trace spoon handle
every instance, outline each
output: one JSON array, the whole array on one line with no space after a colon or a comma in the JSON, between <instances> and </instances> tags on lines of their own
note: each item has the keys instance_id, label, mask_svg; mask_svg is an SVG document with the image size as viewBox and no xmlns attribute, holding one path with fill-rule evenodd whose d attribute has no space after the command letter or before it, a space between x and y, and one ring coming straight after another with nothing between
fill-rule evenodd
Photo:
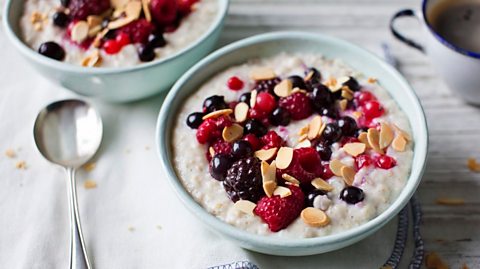
<instances>
[{"instance_id":1,"label":"spoon handle","mask_svg":"<svg viewBox=\"0 0 480 269\"><path fill-rule=\"evenodd\" d=\"M68 180L69 197L70 221L70 230L71 234L70 247L70 269L91 269L92 267L88 258L83 236L82 232L77 200L76 187L75 173L75 169L71 168L67 168Z\"/></svg>"}]
</instances>

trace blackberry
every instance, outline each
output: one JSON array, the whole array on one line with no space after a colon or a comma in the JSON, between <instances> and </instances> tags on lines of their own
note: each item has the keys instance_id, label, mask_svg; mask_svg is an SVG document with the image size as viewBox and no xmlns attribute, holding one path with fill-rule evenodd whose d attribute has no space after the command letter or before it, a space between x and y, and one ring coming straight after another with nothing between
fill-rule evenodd
<instances>
[{"instance_id":1,"label":"blackberry","mask_svg":"<svg viewBox=\"0 0 480 269\"><path fill-rule=\"evenodd\" d=\"M267 92L275 96L276 96L273 91L274 87L279 83L281 82L280 78L277 77L272 79L266 80L257 81L254 87L254 90L257 90L257 92Z\"/></svg>"},{"instance_id":2,"label":"blackberry","mask_svg":"<svg viewBox=\"0 0 480 269\"><path fill-rule=\"evenodd\" d=\"M232 201L235 202L241 199L244 200L248 200L255 203L264 195L262 184L262 177L260 167L260 160L255 157L249 157L249 158L238 160L228 169L226 177L223 183L224 188Z\"/></svg>"}]
</instances>

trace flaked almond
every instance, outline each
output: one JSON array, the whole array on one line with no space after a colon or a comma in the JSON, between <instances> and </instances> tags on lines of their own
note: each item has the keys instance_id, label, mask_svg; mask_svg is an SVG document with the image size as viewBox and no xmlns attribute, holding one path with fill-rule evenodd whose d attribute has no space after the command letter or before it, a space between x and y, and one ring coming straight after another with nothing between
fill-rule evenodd
<instances>
[{"instance_id":1,"label":"flaked almond","mask_svg":"<svg viewBox=\"0 0 480 269\"><path fill-rule=\"evenodd\" d=\"M303 127L298 131L298 135L300 136L306 134L308 134L309 129L309 125L307 125Z\"/></svg>"},{"instance_id":2,"label":"flaked almond","mask_svg":"<svg viewBox=\"0 0 480 269\"><path fill-rule=\"evenodd\" d=\"M272 148L268 149L262 149L254 152L254 156L263 161L265 161L269 160L273 158L277 152L278 148Z\"/></svg>"},{"instance_id":3,"label":"flaked almond","mask_svg":"<svg viewBox=\"0 0 480 269\"><path fill-rule=\"evenodd\" d=\"M295 147L295 149L303 148L307 148L312 146L312 144L310 140L306 139L298 143Z\"/></svg>"},{"instance_id":4,"label":"flaked almond","mask_svg":"<svg viewBox=\"0 0 480 269\"><path fill-rule=\"evenodd\" d=\"M299 184L300 186L300 181L294 177L288 174L284 173L283 175L282 173L282 178L287 182L291 183L298 186Z\"/></svg>"},{"instance_id":5,"label":"flaked almond","mask_svg":"<svg viewBox=\"0 0 480 269\"><path fill-rule=\"evenodd\" d=\"M21 160L19 162L18 160L15 164L15 167L20 170L25 170L27 169L27 165L25 161Z\"/></svg>"},{"instance_id":6,"label":"flaked almond","mask_svg":"<svg viewBox=\"0 0 480 269\"><path fill-rule=\"evenodd\" d=\"M411 138L410 134L409 134L405 131L397 126L396 124L392 124L394 129L395 129L395 131L399 133L408 141L412 141L412 138Z\"/></svg>"},{"instance_id":7,"label":"flaked almond","mask_svg":"<svg viewBox=\"0 0 480 269\"><path fill-rule=\"evenodd\" d=\"M277 96L281 97L285 97L289 96L292 92L293 85L291 81L292 80L286 79L282 81L274 87L274 92Z\"/></svg>"},{"instance_id":8,"label":"flaked almond","mask_svg":"<svg viewBox=\"0 0 480 269\"><path fill-rule=\"evenodd\" d=\"M292 90L291 94L298 93L296 92L300 93L307 94L307 91L303 89L301 89L297 87L296 87Z\"/></svg>"},{"instance_id":9,"label":"flaked almond","mask_svg":"<svg viewBox=\"0 0 480 269\"><path fill-rule=\"evenodd\" d=\"M343 86L342 89L341 96L347 100L352 100L354 96L354 92L348 87L347 86Z\"/></svg>"},{"instance_id":10,"label":"flaked almond","mask_svg":"<svg viewBox=\"0 0 480 269\"><path fill-rule=\"evenodd\" d=\"M322 210L312 207L308 207L304 209L303 209L300 215L302 220L304 221L304 223L312 227L323 227L329 224L330 220L328 216Z\"/></svg>"},{"instance_id":11,"label":"flaked almond","mask_svg":"<svg viewBox=\"0 0 480 269\"><path fill-rule=\"evenodd\" d=\"M89 15L86 20L89 27L90 28L96 27L97 26L101 26L103 20L102 17L95 15Z\"/></svg>"},{"instance_id":12,"label":"flaked almond","mask_svg":"<svg viewBox=\"0 0 480 269\"><path fill-rule=\"evenodd\" d=\"M140 16L142 9L142 3L139 1L130 1L126 6L124 12L125 10L125 13L126 17L130 18L134 18L134 20L138 19Z\"/></svg>"},{"instance_id":13,"label":"flaked almond","mask_svg":"<svg viewBox=\"0 0 480 269\"><path fill-rule=\"evenodd\" d=\"M358 140L366 145L366 149L367 148L371 147L369 145L367 132L361 132L358 136Z\"/></svg>"},{"instance_id":14,"label":"flaked almond","mask_svg":"<svg viewBox=\"0 0 480 269\"><path fill-rule=\"evenodd\" d=\"M350 77L348 76L342 76L337 78L337 83L343 86L343 84L349 81L350 79Z\"/></svg>"},{"instance_id":15,"label":"flaked almond","mask_svg":"<svg viewBox=\"0 0 480 269\"><path fill-rule=\"evenodd\" d=\"M465 200L460 198L438 198L437 200L436 198L436 203L440 205L454 206L458 206L463 205L465 204Z\"/></svg>"},{"instance_id":16,"label":"flaked almond","mask_svg":"<svg viewBox=\"0 0 480 269\"><path fill-rule=\"evenodd\" d=\"M380 136L378 130L374 128L369 128L367 133L367 137L369 145L378 153L383 153L383 150L380 148L379 143L379 138Z\"/></svg>"},{"instance_id":17,"label":"flaked almond","mask_svg":"<svg viewBox=\"0 0 480 269\"><path fill-rule=\"evenodd\" d=\"M330 169L334 175L338 176L342 176L342 168L346 166L345 164L344 164L340 161L336 159L335 159L331 161L329 165Z\"/></svg>"},{"instance_id":18,"label":"flaked almond","mask_svg":"<svg viewBox=\"0 0 480 269\"><path fill-rule=\"evenodd\" d=\"M336 92L340 90L342 86L341 84L337 83L337 79L333 77L330 77L325 83L325 84L329 89L332 92Z\"/></svg>"},{"instance_id":19,"label":"flaked almond","mask_svg":"<svg viewBox=\"0 0 480 269\"><path fill-rule=\"evenodd\" d=\"M237 200L239 201L235 202L234 207L235 208L240 211L246 214L254 216L253 215L255 214L253 212L256 206L256 204L250 201L246 200Z\"/></svg>"},{"instance_id":20,"label":"flaked almond","mask_svg":"<svg viewBox=\"0 0 480 269\"><path fill-rule=\"evenodd\" d=\"M33 24L41 22L43 22L43 17L45 16L41 13L37 11L33 11L35 12L32 12L30 18L30 22Z\"/></svg>"},{"instance_id":21,"label":"flaked almond","mask_svg":"<svg viewBox=\"0 0 480 269\"><path fill-rule=\"evenodd\" d=\"M389 125L388 123L382 122L379 136L379 147L382 149L384 149L388 147L392 142L394 138L394 134L392 129Z\"/></svg>"},{"instance_id":22,"label":"flaked almond","mask_svg":"<svg viewBox=\"0 0 480 269\"><path fill-rule=\"evenodd\" d=\"M317 189L329 192L333 190L333 186L331 185L327 182L321 178L316 178L311 181L311 184Z\"/></svg>"},{"instance_id":23,"label":"flaked almond","mask_svg":"<svg viewBox=\"0 0 480 269\"><path fill-rule=\"evenodd\" d=\"M467 166L470 171L475 172L480 172L480 164L477 162L475 158L468 158L467 162Z\"/></svg>"},{"instance_id":24,"label":"flaked almond","mask_svg":"<svg viewBox=\"0 0 480 269\"><path fill-rule=\"evenodd\" d=\"M89 28L88 33L88 37L93 37L97 35L102 29L102 26L100 25L99 25Z\"/></svg>"},{"instance_id":25,"label":"flaked almond","mask_svg":"<svg viewBox=\"0 0 480 269\"><path fill-rule=\"evenodd\" d=\"M304 80L306 82L310 81L313 77L315 73L312 69L311 71L310 71L305 75Z\"/></svg>"},{"instance_id":26,"label":"flaked almond","mask_svg":"<svg viewBox=\"0 0 480 269\"><path fill-rule=\"evenodd\" d=\"M222 132L222 138L227 142L232 142L242 137L243 135L244 130L243 126L240 125L236 123L235 123L230 126L225 127Z\"/></svg>"},{"instance_id":27,"label":"flaked almond","mask_svg":"<svg viewBox=\"0 0 480 269\"><path fill-rule=\"evenodd\" d=\"M245 103L243 102L239 102L235 107L234 113L236 121L239 122L243 122L247 119L248 115L249 106Z\"/></svg>"},{"instance_id":28,"label":"flaked almond","mask_svg":"<svg viewBox=\"0 0 480 269\"><path fill-rule=\"evenodd\" d=\"M253 90L251 93L250 102L250 107L253 108L254 108L256 104L257 94L257 90Z\"/></svg>"},{"instance_id":29,"label":"flaked almond","mask_svg":"<svg viewBox=\"0 0 480 269\"><path fill-rule=\"evenodd\" d=\"M395 151L400 152L406 151L405 150L407 142L407 140L401 135L397 135L393 141L392 142L392 147Z\"/></svg>"},{"instance_id":30,"label":"flaked almond","mask_svg":"<svg viewBox=\"0 0 480 269\"><path fill-rule=\"evenodd\" d=\"M149 0L142 0L142 6L145 17L146 20L150 22L152 19L151 13L150 9Z\"/></svg>"},{"instance_id":31,"label":"flaked almond","mask_svg":"<svg viewBox=\"0 0 480 269\"><path fill-rule=\"evenodd\" d=\"M277 154L276 161L276 165L278 169L287 169L290 164L293 158L293 149L289 147L281 147L278 152Z\"/></svg>"},{"instance_id":32,"label":"flaked almond","mask_svg":"<svg viewBox=\"0 0 480 269\"><path fill-rule=\"evenodd\" d=\"M307 134L303 134L301 135L300 135L297 141L300 142L301 142L307 139L308 137L308 135Z\"/></svg>"},{"instance_id":33,"label":"flaked almond","mask_svg":"<svg viewBox=\"0 0 480 269\"><path fill-rule=\"evenodd\" d=\"M341 111L345 111L347 107L348 103L348 100L344 99L343 99L339 101L339 106L341 110Z\"/></svg>"},{"instance_id":34,"label":"flaked almond","mask_svg":"<svg viewBox=\"0 0 480 269\"><path fill-rule=\"evenodd\" d=\"M343 150L349 154L350 155L355 157L365 152L366 148L366 145L363 143L359 142L356 142L352 143L348 143L343 146Z\"/></svg>"},{"instance_id":35,"label":"flaked almond","mask_svg":"<svg viewBox=\"0 0 480 269\"><path fill-rule=\"evenodd\" d=\"M213 147L209 147L209 152L212 157L215 155L215 151Z\"/></svg>"},{"instance_id":36,"label":"flaked almond","mask_svg":"<svg viewBox=\"0 0 480 269\"><path fill-rule=\"evenodd\" d=\"M308 134L308 139L311 140L312 140L318 137L320 129L322 125L322 117L318 115L317 115L310 121L309 125Z\"/></svg>"},{"instance_id":37,"label":"flaked almond","mask_svg":"<svg viewBox=\"0 0 480 269\"><path fill-rule=\"evenodd\" d=\"M102 43L102 39L109 31L109 29L104 29L96 35L94 40L92 42L92 46L96 48L98 48L100 47Z\"/></svg>"},{"instance_id":38,"label":"flaked almond","mask_svg":"<svg viewBox=\"0 0 480 269\"><path fill-rule=\"evenodd\" d=\"M292 194L290 189L282 186L277 186L273 194L273 195L277 195L283 198L290 196Z\"/></svg>"},{"instance_id":39,"label":"flaked almond","mask_svg":"<svg viewBox=\"0 0 480 269\"><path fill-rule=\"evenodd\" d=\"M267 196L270 197L274 194L273 193L277 186L276 179L276 166L275 162L273 162L269 165L267 162L263 161L262 160L261 164L262 186L264 191Z\"/></svg>"},{"instance_id":40,"label":"flaked almond","mask_svg":"<svg viewBox=\"0 0 480 269\"><path fill-rule=\"evenodd\" d=\"M323 122L321 127L320 128L318 135L319 138L323 133L326 127L326 123L324 122Z\"/></svg>"},{"instance_id":41,"label":"flaked almond","mask_svg":"<svg viewBox=\"0 0 480 269\"><path fill-rule=\"evenodd\" d=\"M5 151L5 155L9 158L12 159L16 157L16 154L14 150L12 149L8 149Z\"/></svg>"},{"instance_id":42,"label":"flaked almond","mask_svg":"<svg viewBox=\"0 0 480 269\"><path fill-rule=\"evenodd\" d=\"M377 82L377 79L372 77L369 77L367 81L368 83L373 84Z\"/></svg>"},{"instance_id":43,"label":"flaked almond","mask_svg":"<svg viewBox=\"0 0 480 269\"><path fill-rule=\"evenodd\" d=\"M250 76L253 80L259 81L257 80L269 80L275 78L276 76L275 72L271 68L265 67L260 67L262 68L256 68L251 71Z\"/></svg>"},{"instance_id":44,"label":"flaked almond","mask_svg":"<svg viewBox=\"0 0 480 269\"><path fill-rule=\"evenodd\" d=\"M132 17L122 17L118 19L110 22L109 23L107 27L109 29L117 29L122 27L130 23L136 19Z\"/></svg>"},{"instance_id":45,"label":"flaked almond","mask_svg":"<svg viewBox=\"0 0 480 269\"><path fill-rule=\"evenodd\" d=\"M234 112L233 111L232 109L224 109L220 110L214 111L202 117L203 121L204 120L211 118L217 118L224 115L228 115Z\"/></svg>"},{"instance_id":46,"label":"flaked almond","mask_svg":"<svg viewBox=\"0 0 480 269\"><path fill-rule=\"evenodd\" d=\"M345 166L341 168L341 173L345 183L350 186L353 184L355 177L356 172L355 171L352 167L346 166Z\"/></svg>"},{"instance_id":47,"label":"flaked almond","mask_svg":"<svg viewBox=\"0 0 480 269\"><path fill-rule=\"evenodd\" d=\"M263 189L265 193L268 197L272 197L275 190L277 186L277 183L274 181L266 181L268 182L263 182L262 185Z\"/></svg>"},{"instance_id":48,"label":"flaked almond","mask_svg":"<svg viewBox=\"0 0 480 269\"><path fill-rule=\"evenodd\" d=\"M96 181L90 179L86 179L88 180L85 180L84 184L84 188L87 189L92 189L97 187L97 185Z\"/></svg>"},{"instance_id":49,"label":"flaked almond","mask_svg":"<svg viewBox=\"0 0 480 269\"><path fill-rule=\"evenodd\" d=\"M71 31L71 40L75 42L80 43L86 39L88 37L89 27L86 21L81 20L77 22L76 22L72 28Z\"/></svg>"},{"instance_id":50,"label":"flaked almond","mask_svg":"<svg viewBox=\"0 0 480 269\"><path fill-rule=\"evenodd\" d=\"M93 171L96 167L96 163L94 162L90 162L82 166L83 170L88 171L86 172L90 172Z\"/></svg>"},{"instance_id":51,"label":"flaked almond","mask_svg":"<svg viewBox=\"0 0 480 269\"><path fill-rule=\"evenodd\" d=\"M110 0L111 6L116 9L121 9L125 7L130 0Z\"/></svg>"},{"instance_id":52,"label":"flaked almond","mask_svg":"<svg viewBox=\"0 0 480 269\"><path fill-rule=\"evenodd\" d=\"M358 119L362 116L362 112L358 111L354 111L356 112L352 112L352 116L356 118L357 119Z\"/></svg>"},{"instance_id":53,"label":"flaked almond","mask_svg":"<svg viewBox=\"0 0 480 269\"><path fill-rule=\"evenodd\" d=\"M43 30L43 23L39 22L33 24L34 28L35 31L39 32Z\"/></svg>"},{"instance_id":54,"label":"flaked almond","mask_svg":"<svg viewBox=\"0 0 480 269\"><path fill-rule=\"evenodd\" d=\"M81 65L85 67L97 67L101 65L102 59L100 54L98 50L95 50L92 54L83 59Z\"/></svg>"}]
</instances>

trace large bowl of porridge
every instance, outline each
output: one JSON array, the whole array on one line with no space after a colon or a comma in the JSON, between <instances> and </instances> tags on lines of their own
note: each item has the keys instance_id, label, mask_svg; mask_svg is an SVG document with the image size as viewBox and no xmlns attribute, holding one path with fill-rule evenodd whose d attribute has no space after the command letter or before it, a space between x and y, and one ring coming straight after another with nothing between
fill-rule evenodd
<instances>
[{"instance_id":1,"label":"large bowl of porridge","mask_svg":"<svg viewBox=\"0 0 480 269\"><path fill-rule=\"evenodd\" d=\"M263 253L292 256L318 254L347 246L367 237L391 220L406 204L417 188L424 170L428 144L427 126L422 108L413 90L396 70L372 54L347 42L326 36L297 32L281 32L255 36L231 44L213 53L190 69L172 88L161 109L157 125L158 150L166 177L181 200L195 215L209 227L246 248Z\"/></svg>"},{"instance_id":2,"label":"large bowl of porridge","mask_svg":"<svg viewBox=\"0 0 480 269\"><path fill-rule=\"evenodd\" d=\"M221 31L228 7L228 0L156 0L152 1L140 0L26 0L18 1L8 0L4 10L3 24L8 37L25 58L43 75L78 94L95 97L106 101L125 102L141 99L168 89L190 67L213 49Z\"/></svg>"}]
</instances>

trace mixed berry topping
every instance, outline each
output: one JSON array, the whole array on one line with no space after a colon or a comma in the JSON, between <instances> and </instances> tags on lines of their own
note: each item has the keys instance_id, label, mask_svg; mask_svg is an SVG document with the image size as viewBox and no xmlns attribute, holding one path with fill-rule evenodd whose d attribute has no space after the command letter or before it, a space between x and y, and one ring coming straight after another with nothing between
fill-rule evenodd
<instances>
[{"instance_id":1,"label":"mixed berry topping","mask_svg":"<svg viewBox=\"0 0 480 269\"><path fill-rule=\"evenodd\" d=\"M262 219L273 233L283 229L299 217L308 225L319 228L328 225L330 221L325 211L338 199L333 199L331 180L340 178L344 184L340 193L340 201L349 205L356 205L365 199L364 186L364 175L372 172L376 169L393 169L397 164L396 159L388 154L391 150L402 152L410 138L395 125L387 123L382 117L387 112L372 92L366 90L354 77L324 78L318 69L306 68L304 76L292 75L283 78L276 76L272 70L264 69L253 75L251 81L240 75L232 76L225 80L226 91L235 92L235 98L227 101L224 95L214 95L206 97L200 111L189 114L185 123L192 129L196 129L196 137L199 143L205 145L210 174L214 179L221 181L227 195L239 209L254 208L253 213ZM291 131L290 124L300 122L307 124L298 130L298 123ZM291 145L293 137L298 137L298 144ZM362 169L362 176L355 176Z\"/></svg>"},{"instance_id":2,"label":"mixed berry topping","mask_svg":"<svg viewBox=\"0 0 480 269\"><path fill-rule=\"evenodd\" d=\"M58 44L54 42L46 42L40 45L38 52L43 55L50 58L61 61L65 58L65 52L63 48Z\"/></svg>"}]
</instances>

